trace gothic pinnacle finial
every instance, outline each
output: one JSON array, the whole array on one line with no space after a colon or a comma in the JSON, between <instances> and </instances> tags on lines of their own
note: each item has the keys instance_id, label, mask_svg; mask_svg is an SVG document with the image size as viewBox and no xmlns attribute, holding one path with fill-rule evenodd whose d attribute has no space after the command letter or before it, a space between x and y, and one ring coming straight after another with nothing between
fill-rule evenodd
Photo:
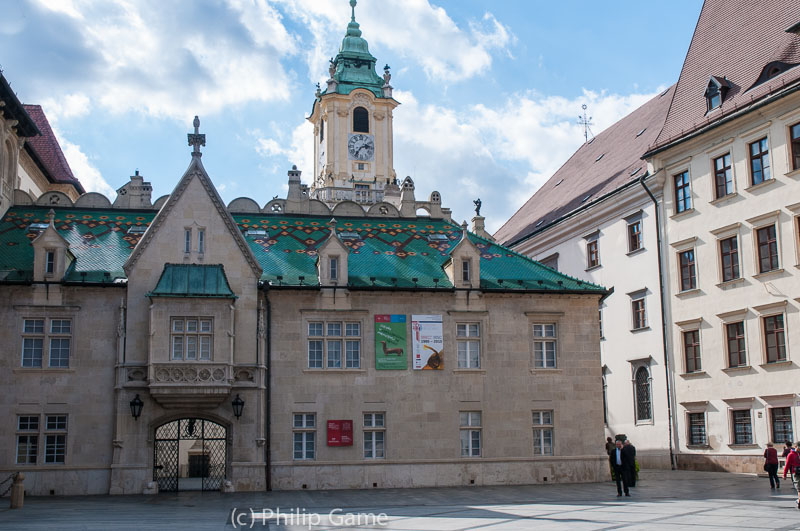
<instances>
[{"instance_id":1,"label":"gothic pinnacle finial","mask_svg":"<svg viewBox=\"0 0 800 531\"><path fill-rule=\"evenodd\" d=\"M206 146L205 138L205 134L199 134L199 128L200 122L198 116L195 116L193 121L194 133L187 134L188 140L188 145L193 147L192 156L201 157L200 146Z\"/></svg>"},{"instance_id":2,"label":"gothic pinnacle finial","mask_svg":"<svg viewBox=\"0 0 800 531\"><path fill-rule=\"evenodd\" d=\"M357 0L350 0L350 4L352 11L351 17L351 21L355 22L355 7L357 4Z\"/></svg>"}]
</instances>

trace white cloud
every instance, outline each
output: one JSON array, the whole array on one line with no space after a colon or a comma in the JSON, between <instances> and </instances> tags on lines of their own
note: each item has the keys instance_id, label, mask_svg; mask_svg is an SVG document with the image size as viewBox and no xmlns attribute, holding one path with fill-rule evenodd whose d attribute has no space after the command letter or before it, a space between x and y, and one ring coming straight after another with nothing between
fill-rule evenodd
<instances>
[{"instance_id":1,"label":"white cloud","mask_svg":"<svg viewBox=\"0 0 800 531\"><path fill-rule=\"evenodd\" d=\"M273 159L275 171L295 164L303 172L302 177L303 181L310 184L313 177L313 128L312 123L305 121L290 132L289 136L282 132L277 126L273 127L273 132L270 137L260 130L249 131L255 142L255 149L262 157Z\"/></svg>"},{"instance_id":2,"label":"white cloud","mask_svg":"<svg viewBox=\"0 0 800 531\"><path fill-rule=\"evenodd\" d=\"M92 164L86 154L82 151L80 146L72 143L62 138L59 141L63 152L75 177L77 177L87 192L98 192L113 200L116 196L116 192L105 180L102 176L100 171Z\"/></svg>"},{"instance_id":3,"label":"white cloud","mask_svg":"<svg viewBox=\"0 0 800 531\"><path fill-rule=\"evenodd\" d=\"M41 101L43 108L47 109L47 116L49 121L55 122L61 119L75 118L84 116L90 112L91 108L91 104L89 99L85 94L79 93L68 94L58 98L47 98Z\"/></svg>"}]
</instances>

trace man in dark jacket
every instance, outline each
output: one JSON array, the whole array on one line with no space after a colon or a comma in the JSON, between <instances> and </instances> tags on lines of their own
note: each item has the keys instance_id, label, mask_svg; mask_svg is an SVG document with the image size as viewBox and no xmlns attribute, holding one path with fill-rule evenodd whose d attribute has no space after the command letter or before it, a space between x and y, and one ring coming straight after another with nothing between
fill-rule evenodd
<instances>
[{"instance_id":1,"label":"man in dark jacket","mask_svg":"<svg viewBox=\"0 0 800 531\"><path fill-rule=\"evenodd\" d=\"M633 467L634 463L630 452L625 452L622 441L617 440L614 449L609 454L609 462L614 472L615 480L618 493L618 497L623 495L623 489L626 496L630 496L628 482L628 467Z\"/></svg>"},{"instance_id":2,"label":"man in dark jacket","mask_svg":"<svg viewBox=\"0 0 800 531\"><path fill-rule=\"evenodd\" d=\"M630 487L636 487L636 462L635 458L636 454L635 446L633 446L629 439L625 439L623 446L623 451L626 455L630 464L627 468L628 479L628 483Z\"/></svg>"}]
</instances>

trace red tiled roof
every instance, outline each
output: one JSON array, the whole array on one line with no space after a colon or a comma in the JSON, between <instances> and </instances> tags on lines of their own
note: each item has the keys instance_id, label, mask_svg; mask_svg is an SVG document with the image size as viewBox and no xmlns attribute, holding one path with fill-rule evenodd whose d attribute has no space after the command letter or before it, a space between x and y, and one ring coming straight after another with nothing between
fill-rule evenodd
<instances>
[{"instance_id":1,"label":"red tiled roof","mask_svg":"<svg viewBox=\"0 0 800 531\"><path fill-rule=\"evenodd\" d=\"M80 194L85 192L80 182L73 174L50 125L41 107L36 105L23 104L24 108L38 128L41 134L28 139L26 143L40 163L48 180L55 183L64 183L73 185Z\"/></svg>"},{"instance_id":2,"label":"red tiled roof","mask_svg":"<svg viewBox=\"0 0 800 531\"><path fill-rule=\"evenodd\" d=\"M760 84L755 85L767 64L777 61L790 65L800 65L800 36L794 33L787 33L786 29L800 22L800 0L707 0L704 4L677 84L674 97L663 129L648 151L657 150L754 103L800 80L800 66L788 69L779 75ZM726 79L730 85L721 107L706 113L705 91L711 76Z\"/></svg>"},{"instance_id":3,"label":"red tiled roof","mask_svg":"<svg viewBox=\"0 0 800 531\"><path fill-rule=\"evenodd\" d=\"M655 139L663 125L674 90L673 86L652 99L596 136L591 142L581 146L572 156L494 235L497 241L508 245L538 230L589 203L644 175L647 171L646 164L641 158L642 153Z\"/></svg>"}]
</instances>

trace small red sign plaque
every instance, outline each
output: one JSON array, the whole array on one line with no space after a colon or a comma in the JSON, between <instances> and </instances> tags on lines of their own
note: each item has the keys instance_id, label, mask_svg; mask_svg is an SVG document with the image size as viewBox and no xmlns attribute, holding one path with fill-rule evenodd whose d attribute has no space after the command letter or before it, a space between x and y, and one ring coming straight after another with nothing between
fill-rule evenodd
<instances>
[{"instance_id":1,"label":"small red sign plaque","mask_svg":"<svg viewBox=\"0 0 800 531\"><path fill-rule=\"evenodd\" d=\"M353 420L327 420L327 446L353 446Z\"/></svg>"}]
</instances>

